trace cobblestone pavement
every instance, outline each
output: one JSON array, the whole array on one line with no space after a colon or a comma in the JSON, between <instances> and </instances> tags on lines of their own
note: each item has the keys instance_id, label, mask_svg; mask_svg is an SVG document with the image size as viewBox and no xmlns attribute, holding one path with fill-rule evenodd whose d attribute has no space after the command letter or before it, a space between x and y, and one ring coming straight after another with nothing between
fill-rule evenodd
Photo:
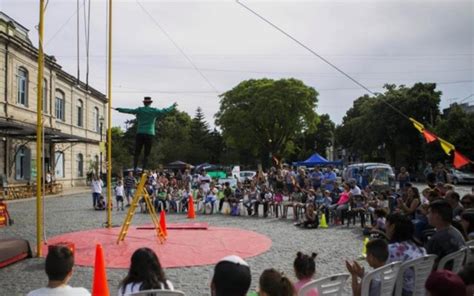
<instances>
[{"instance_id":1,"label":"cobblestone pavement","mask_svg":"<svg viewBox=\"0 0 474 296\"><path fill-rule=\"evenodd\" d=\"M314 251L318 253L317 264L317 278L347 271L345 269L344 259L354 259L361 256L362 242L362 236L359 226L341 226L324 229L305 230L296 228L291 220L280 220L273 218L232 217L220 215L199 215L195 221L207 222L212 226L237 227L254 231L266 235L272 239L272 246L270 250L258 256L246 259L251 266L252 274L252 288L256 288L259 276L264 269L272 267L282 271L294 280L292 264L297 251L310 253ZM50 197L45 200L45 214L46 236L50 237L63 233L95 228L99 228L105 220L105 213L92 210L91 206L92 202L90 194L81 193L62 197ZM44 258L33 258L16 263L0 270L0 295L25 295L28 291L45 286L47 279L44 270ZM10 203L9 209L16 223L12 226L0 229L0 239L11 237L28 239L34 249L36 245L35 199L26 201ZM209 295L209 285L213 266L202 266L198 267L178 268L167 269L166 274L176 288L184 291L188 295ZM70 284L74 286L82 286L90 290L92 283L92 268L76 266ZM126 274L126 269L108 269L107 273L112 295L116 295L119 282ZM150 216L136 213L133 221L134 225L150 223ZM182 222L187 221L183 214L169 214L167 218L168 222ZM125 212L117 212L113 211L113 224L121 224L125 216ZM466 186L460 193L467 192L471 188ZM349 282L346 286L346 295L349 295Z\"/></svg>"}]
</instances>

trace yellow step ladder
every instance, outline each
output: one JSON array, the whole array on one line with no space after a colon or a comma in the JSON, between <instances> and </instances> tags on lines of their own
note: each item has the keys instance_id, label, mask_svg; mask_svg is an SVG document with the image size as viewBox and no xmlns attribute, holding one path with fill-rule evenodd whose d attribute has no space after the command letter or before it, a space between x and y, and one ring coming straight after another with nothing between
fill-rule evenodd
<instances>
[{"instance_id":1,"label":"yellow step ladder","mask_svg":"<svg viewBox=\"0 0 474 296\"><path fill-rule=\"evenodd\" d=\"M140 199L143 198L145 202L149 212L151 218L155 227L157 237L160 243L162 243L167 239L161 227L153 205L149 195L145 187L146 182L148 179L148 173L144 172L141 177L141 179L133 198L128 211L125 219L123 223L117 240L117 244L124 240L128 232L129 227L131 223Z\"/></svg>"}]
</instances>

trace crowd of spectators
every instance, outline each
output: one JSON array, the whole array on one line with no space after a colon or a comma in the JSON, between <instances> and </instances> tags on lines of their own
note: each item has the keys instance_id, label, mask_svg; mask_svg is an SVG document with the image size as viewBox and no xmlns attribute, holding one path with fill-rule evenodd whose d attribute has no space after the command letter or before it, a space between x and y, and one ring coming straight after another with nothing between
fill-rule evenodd
<instances>
[{"instance_id":1,"label":"crowd of spectators","mask_svg":"<svg viewBox=\"0 0 474 296\"><path fill-rule=\"evenodd\" d=\"M366 246L368 265L375 269L393 262L403 262L431 254L436 255L434 271L442 258L465 247L466 242L474 238L474 193L460 196L453 185L437 182L438 177L434 172L428 173L426 188L420 191L410 183L410 177L405 169L398 174L399 189L389 188L382 191L374 191L370 185L360 189L355 179L339 181L332 168L308 170L284 168L273 168L265 174L258 174L252 179L240 182L233 189L229 183L218 184L204 171L194 177L187 171L179 175L151 172L146 183L146 188L157 211L187 212L188 198L192 195L199 211L203 214L219 213L234 216L244 215L292 219L297 227L317 228L321 222L335 227L360 221L362 233L372 238ZM286 276L271 268L264 271L259 280L260 295L296 295L297 290L314 277L316 254L306 255L298 252L293 266L298 283L292 284ZM214 295L245 295L251 283L243 280L249 267L243 260L234 257L218 262L211 287ZM447 286L452 285L454 290L463 284L462 290L472 289L472 264L467 264L459 274L448 271L452 268L452 263L445 266L446 270L433 272L426 283L426 288L432 295L445 296L438 287L442 281ZM361 280L367 273L357 261L346 261L346 268L352 276L353 295L360 295ZM151 288L144 280L132 279L132 266L121 287L123 293L134 287L140 289ZM124 188L115 188L116 192L123 192L128 206L137 182L131 173L123 182ZM408 270L403 277L403 295L413 295L414 277L413 270ZM155 288L173 288L164 276L159 275L159 284L154 284ZM379 295L380 286L374 280L370 287L371 295ZM239 273L239 281L228 282L232 272ZM318 291L312 290L310 296L318 295ZM142 211L147 212L146 205L142 203Z\"/></svg>"}]
</instances>

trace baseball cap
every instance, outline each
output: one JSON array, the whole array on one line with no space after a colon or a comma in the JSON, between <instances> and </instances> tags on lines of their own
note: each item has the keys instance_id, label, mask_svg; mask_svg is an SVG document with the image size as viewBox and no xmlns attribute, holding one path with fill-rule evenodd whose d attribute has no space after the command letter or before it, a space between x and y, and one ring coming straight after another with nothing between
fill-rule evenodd
<instances>
[{"instance_id":1,"label":"baseball cap","mask_svg":"<svg viewBox=\"0 0 474 296\"><path fill-rule=\"evenodd\" d=\"M466 295L466 287L461 277L451 271L447 270L433 271L428 278L425 284L425 288L429 291L432 296L449 296L453 295L464 296Z\"/></svg>"},{"instance_id":2,"label":"baseball cap","mask_svg":"<svg viewBox=\"0 0 474 296\"><path fill-rule=\"evenodd\" d=\"M223 258L217 263L214 269L214 274L212 278L212 286L214 287L216 296L235 295L240 295L245 296L250 287L251 281L251 274L249 265L240 257L236 255L231 255Z\"/></svg>"}]
</instances>

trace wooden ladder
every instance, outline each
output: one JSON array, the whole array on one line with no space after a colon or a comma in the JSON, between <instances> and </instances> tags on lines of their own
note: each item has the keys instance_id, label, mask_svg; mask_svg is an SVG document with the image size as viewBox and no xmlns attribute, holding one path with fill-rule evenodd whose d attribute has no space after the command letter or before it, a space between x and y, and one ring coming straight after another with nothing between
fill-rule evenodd
<instances>
[{"instance_id":1,"label":"wooden ladder","mask_svg":"<svg viewBox=\"0 0 474 296\"><path fill-rule=\"evenodd\" d=\"M146 204L149 213L153 223L155 227L156 233L158 239L161 244L167 239L161 227L153 205L149 195L145 187L146 182L148 178L148 173L144 172L141 177L141 179L133 198L128 211L125 219L123 223L117 240L117 244L124 240L128 232L129 227L131 223L140 199L143 198Z\"/></svg>"}]
</instances>

